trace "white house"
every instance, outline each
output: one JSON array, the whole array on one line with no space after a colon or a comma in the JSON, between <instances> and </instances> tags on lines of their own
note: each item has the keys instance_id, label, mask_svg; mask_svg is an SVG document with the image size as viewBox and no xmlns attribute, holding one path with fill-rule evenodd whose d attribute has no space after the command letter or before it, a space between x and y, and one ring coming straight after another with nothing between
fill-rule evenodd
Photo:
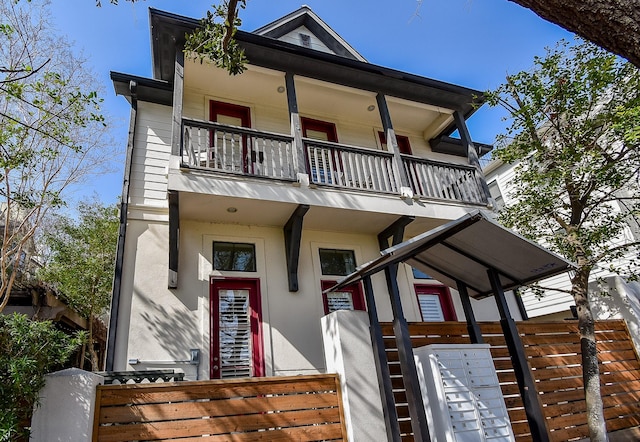
<instances>
[{"instance_id":1,"label":"white house","mask_svg":"<svg viewBox=\"0 0 640 442\"><path fill-rule=\"evenodd\" d=\"M115 91L131 102L131 118L122 203L122 220L109 335L107 370L176 368L192 379L315 373L325 371L320 318L335 309L367 309L360 284L323 296L322 291L358 266L379 256L380 249L414 236L479 209L487 208L490 197L476 157L491 147L471 142L465 122L483 102L479 91L367 63L363 57L305 5L298 10L255 31L235 34L249 61L246 72L238 76L183 56L184 35L198 26L198 20L150 9L153 79L112 72ZM457 293L402 264L397 278L405 315L409 321L466 319ZM383 274L373 277L380 321L389 321L393 317ZM473 301L477 320L499 318L494 301ZM520 320L518 304L510 297L512 316ZM450 137L457 130L461 138Z\"/></svg>"},{"instance_id":2,"label":"white house","mask_svg":"<svg viewBox=\"0 0 640 442\"><path fill-rule=\"evenodd\" d=\"M544 296L540 297L529 291L521 291L521 298L528 318L542 320L564 319L572 317L571 307L575 305L572 296L568 293L571 288L570 275L565 273L541 282L540 285L546 289ZM513 201L512 190L517 163L508 164L497 159L488 163L483 170L485 174L490 192L498 210ZM615 278L616 274L611 271L610 264L618 268L625 268L631 265L631 269L635 268L635 274L640 273L640 268L637 267L638 257L638 251L631 249L622 257L614 262L601 264L592 271L591 277L590 290L596 293L605 292L618 293L617 287L623 282ZM611 240L623 244L640 240L640 226L638 219L630 215L627 220L627 226L621 236ZM593 296L591 302L594 313L597 319L608 319L623 317L604 305L609 303L608 297ZM612 210L618 210L623 213L628 211L621 202L612 202ZM620 294L626 299L626 295Z\"/></svg>"}]
</instances>

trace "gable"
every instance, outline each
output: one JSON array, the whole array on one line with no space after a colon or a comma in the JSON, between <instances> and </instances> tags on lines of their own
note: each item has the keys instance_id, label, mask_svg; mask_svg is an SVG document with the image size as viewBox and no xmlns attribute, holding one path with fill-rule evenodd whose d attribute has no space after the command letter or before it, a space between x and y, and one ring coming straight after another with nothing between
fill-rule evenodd
<instances>
[{"instance_id":1,"label":"gable","mask_svg":"<svg viewBox=\"0 0 640 442\"><path fill-rule=\"evenodd\" d=\"M302 6L301 8L275 21L260 28L252 33L272 38L292 44L360 61L366 61L362 56L323 21L307 6Z\"/></svg>"}]
</instances>

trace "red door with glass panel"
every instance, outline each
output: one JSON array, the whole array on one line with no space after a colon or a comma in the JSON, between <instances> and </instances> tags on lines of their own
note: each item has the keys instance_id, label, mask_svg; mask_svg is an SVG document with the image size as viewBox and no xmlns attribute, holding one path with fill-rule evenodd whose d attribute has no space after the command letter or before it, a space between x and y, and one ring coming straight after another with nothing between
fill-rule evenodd
<instances>
[{"instance_id":1,"label":"red door with glass panel","mask_svg":"<svg viewBox=\"0 0 640 442\"><path fill-rule=\"evenodd\" d=\"M227 171L245 173L249 172L249 165L250 137L230 131L226 131L218 128L211 140L211 160L216 162L217 167ZM210 120L215 122L232 126L251 128L250 108L244 106L210 100Z\"/></svg>"},{"instance_id":2,"label":"red door with glass panel","mask_svg":"<svg viewBox=\"0 0 640 442\"><path fill-rule=\"evenodd\" d=\"M331 150L320 146L316 146L311 143L307 143L308 157L308 165L312 182L324 184L335 184L333 174L337 172L336 162L331 153ZM338 142L335 124L328 122L302 117L301 120L303 137L316 140L332 142Z\"/></svg>"},{"instance_id":3,"label":"red door with glass panel","mask_svg":"<svg viewBox=\"0 0 640 442\"><path fill-rule=\"evenodd\" d=\"M457 321L457 318L450 293L447 287L440 285L416 284L415 290L423 322Z\"/></svg>"},{"instance_id":4,"label":"red door with glass panel","mask_svg":"<svg viewBox=\"0 0 640 442\"><path fill-rule=\"evenodd\" d=\"M264 364L262 340L261 317L261 306L259 288L259 279L212 279L210 296L211 316L211 342L210 375L211 379L223 379L245 377L259 377L264 376Z\"/></svg>"}]
</instances>

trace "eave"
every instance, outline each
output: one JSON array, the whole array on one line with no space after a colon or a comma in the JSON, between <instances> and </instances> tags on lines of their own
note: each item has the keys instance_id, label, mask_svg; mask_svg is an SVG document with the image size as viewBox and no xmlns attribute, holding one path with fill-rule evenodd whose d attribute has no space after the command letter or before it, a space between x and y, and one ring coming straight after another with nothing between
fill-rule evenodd
<instances>
[{"instance_id":1,"label":"eave","mask_svg":"<svg viewBox=\"0 0 640 442\"><path fill-rule=\"evenodd\" d=\"M468 119L484 101L483 92L448 83L352 59L317 51L248 32L238 31L234 37L244 49L250 64L342 85L459 111ZM153 72L156 79L172 83L175 69L175 51L184 47L185 35L198 27L201 21L150 8L150 17L152 41ZM442 134L448 135L456 129L451 125Z\"/></svg>"}]
</instances>

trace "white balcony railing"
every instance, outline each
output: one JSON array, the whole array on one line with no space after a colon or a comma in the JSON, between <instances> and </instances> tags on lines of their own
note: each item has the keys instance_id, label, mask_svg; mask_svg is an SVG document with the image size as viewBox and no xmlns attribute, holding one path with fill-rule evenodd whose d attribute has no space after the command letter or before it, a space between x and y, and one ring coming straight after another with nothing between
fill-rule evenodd
<instances>
[{"instance_id":1,"label":"white balcony railing","mask_svg":"<svg viewBox=\"0 0 640 442\"><path fill-rule=\"evenodd\" d=\"M182 162L190 167L200 168L236 174L268 177L278 179L292 180L296 178L296 159L293 149L293 138L288 136L210 122L183 119Z\"/></svg>"},{"instance_id":2,"label":"white balcony railing","mask_svg":"<svg viewBox=\"0 0 640 442\"><path fill-rule=\"evenodd\" d=\"M475 167L463 165L457 165L403 155L403 164L409 180L413 193L419 197L448 200L476 204L486 204L487 201L480 183L480 177Z\"/></svg>"},{"instance_id":3,"label":"white balcony railing","mask_svg":"<svg viewBox=\"0 0 640 442\"><path fill-rule=\"evenodd\" d=\"M189 167L239 175L256 176L289 181L296 180L301 161L304 162L311 183L315 185L382 193L400 194L401 182L393 154L384 151L304 138L305 158L299 159L291 136L210 122L183 118L181 147L182 163ZM402 154L402 166L414 195L420 198L446 200L474 204L486 204L486 197L482 188L480 175L474 167L429 160Z\"/></svg>"},{"instance_id":4,"label":"white balcony railing","mask_svg":"<svg viewBox=\"0 0 640 442\"><path fill-rule=\"evenodd\" d=\"M308 139L304 139L306 149L310 181L316 184L388 193L399 193L399 183L394 169L393 156L390 152L340 145L340 144Z\"/></svg>"}]
</instances>

